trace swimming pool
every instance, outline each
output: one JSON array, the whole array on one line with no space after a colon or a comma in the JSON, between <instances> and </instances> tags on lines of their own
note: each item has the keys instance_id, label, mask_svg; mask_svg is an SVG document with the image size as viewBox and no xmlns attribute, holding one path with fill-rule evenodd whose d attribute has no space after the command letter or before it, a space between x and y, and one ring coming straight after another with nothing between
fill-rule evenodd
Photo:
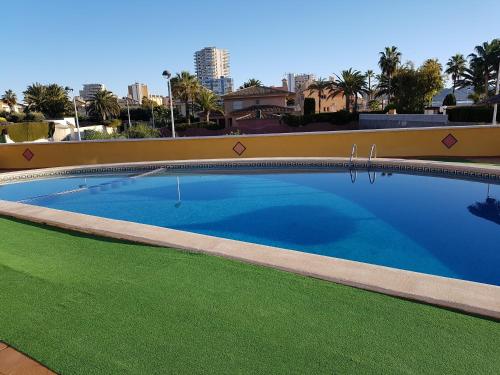
<instances>
[{"instance_id":1,"label":"swimming pool","mask_svg":"<svg viewBox=\"0 0 500 375\"><path fill-rule=\"evenodd\" d=\"M500 191L500 185L454 179L381 172L361 172L353 174L345 171L324 170L308 171L286 170L275 171L240 170L230 172L226 171L147 174L142 176L128 174L61 177L0 186L0 199L15 201L81 213L136 222L301 251L442 276L496 285L500 285L500 224L498 220Z\"/></svg>"}]
</instances>

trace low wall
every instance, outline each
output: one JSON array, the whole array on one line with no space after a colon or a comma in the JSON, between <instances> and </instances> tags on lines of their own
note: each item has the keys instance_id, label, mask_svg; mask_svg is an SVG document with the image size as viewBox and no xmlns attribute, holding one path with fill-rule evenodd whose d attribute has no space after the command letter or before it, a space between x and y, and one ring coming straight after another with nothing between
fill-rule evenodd
<instances>
[{"instance_id":1,"label":"low wall","mask_svg":"<svg viewBox=\"0 0 500 375\"><path fill-rule=\"evenodd\" d=\"M378 157L496 157L500 156L500 127L484 126L473 127L452 127L365 131L349 131L263 135L179 138L174 139L122 140L44 143L0 144L0 169L23 169L79 165L145 161L265 157L349 157L353 143L357 144L359 156L367 156L372 144L377 144Z\"/></svg>"},{"instance_id":2,"label":"low wall","mask_svg":"<svg viewBox=\"0 0 500 375\"><path fill-rule=\"evenodd\" d=\"M359 114L359 125L360 129L370 129L407 128L430 127L446 126L448 122L448 118L447 115L437 114L397 114L393 115L387 114Z\"/></svg>"}]
</instances>

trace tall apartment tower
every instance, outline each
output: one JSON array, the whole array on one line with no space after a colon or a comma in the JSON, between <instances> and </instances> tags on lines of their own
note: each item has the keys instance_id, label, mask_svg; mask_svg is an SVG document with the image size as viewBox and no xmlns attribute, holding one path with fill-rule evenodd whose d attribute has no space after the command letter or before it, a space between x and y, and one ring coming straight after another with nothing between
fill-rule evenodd
<instances>
[{"instance_id":1,"label":"tall apartment tower","mask_svg":"<svg viewBox=\"0 0 500 375\"><path fill-rule=\"evenodd\" d=\"M198 78L203 86L213 91L219 95L223 95L233 90L233 82L230 76L229 53L226 49L221 49L214 47L206 47L194 53L195 70Z\"/></svg>"},{"instance_id":2,"label":"tall apartment tower","mask_svg":"<svg viewBox=\"0 0 500 375\"><path fill-rule=\"evenodd\" d=\"M80 90L80 96L83 100L88 101L92 99L97 92L102 91L106 89L104 85L105 84L96 83L93 83L89 84L83 84L83 90Z\"/></svg>"},{"instance_id":3,"label":"tall apartment tower","mask_svg":"<svg viewBox=\"0 0 500 375\"><path fill-rule=\"evenodd\" d=\"M294 84L295 88L294 92L307 89L309 85L313 83L316 79L316 76L313 74L304 73L300 74L296 74L294 78Z\"/></svg>"},{"instance_id":4,"label":"tall apartment tower","mask_svg":"<svg viewBox=\"0 0 500 375\"><path fill-rule=\"evenodd\" d=\"M142 104L142 101L143 97L149 98L149 94L147 85L139 83L138 84L137 82L133 84L128 86L128 96L133 99L135 103Z\"/></svg>"}]
</instances>

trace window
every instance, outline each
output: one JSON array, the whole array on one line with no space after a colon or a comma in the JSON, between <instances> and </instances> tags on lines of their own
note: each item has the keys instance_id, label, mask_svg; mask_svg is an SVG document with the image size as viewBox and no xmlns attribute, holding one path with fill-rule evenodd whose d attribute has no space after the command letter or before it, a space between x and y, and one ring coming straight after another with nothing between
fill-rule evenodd
<instances>
[{"instance_id":1,"label":"window","mask_svg":"<svg viewBox=\"0 0 500 375\"><path fill-rule=\"evenodd\" d=\"M260 100L258 98L255 102L256 105L259 105L260 104Z\"/></svg>"},{"instance_id":2,"label":"window","mask_svg":"<svg viewBox=\"0 0 500 375\"><path fill-rule=\"evenodd\" d=\"M232 104L232 106L233 110L237 110L242 109L243 106L241 105L243 104L242 101L234 101Z\"/></svg>"}]
</instances>

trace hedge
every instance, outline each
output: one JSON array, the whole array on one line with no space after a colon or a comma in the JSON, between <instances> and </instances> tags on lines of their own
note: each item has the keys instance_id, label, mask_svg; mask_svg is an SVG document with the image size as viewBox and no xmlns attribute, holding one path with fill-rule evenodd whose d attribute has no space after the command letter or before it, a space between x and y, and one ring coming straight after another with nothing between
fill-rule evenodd
<instances>
[{"instance_id":1,"label":"hedge","mask_svg":"<svg viewBox=\"0 0 500 375\"><path fill-rule=\"evenodd\" d=\"M487 106L458 106L453 108L448 108L446 112L448 116L449 121L454 122L478 122L491 123L493 115L493 107ZM500 121L500 110L497 114L497 121Z\"/></svg>"},{"instance_id":2,"label":"hedge","mask_svg":"<svg viewBox=\"0 0 500 375\"><path fill-rule=\"evenodd\" d=\"M40 139L44 139L48 138L49 127L47 122L27 122L23 123L19 123L6 125L0 125L0 132L4 129L6 129L9 136L14 142L23 142L34 141Z\"/></svg>"},{"instance_id":3,"label":"hedge","mask_svg":"<svg viewBox=\"0 0 500 375\"><path fill-rule=\"evenodd\" d=\"M345 110L335 112L331 112L319 113L307 115L294 115L286 114L283 118L284 123L290 126L302 126L306 125L310 123L321 122L328 122L332 124L339 125L346 124L352 121L356 121L358 118L358 113L351 113Z\"/></svg>"},{"instance_id":4,"label":"hedge","mask_svg":"<svg viewBox=\"0 0 500 375\"><path fill-rule=\"evenodd\" d=\"M217 130L222 129L226 126L213 122L192 122L191 124L185 123L183 123L175 124L175 130L178 131L184 131L188 129L189 128L203 128L211 130Z\"/></svg>"}]
</instances>

